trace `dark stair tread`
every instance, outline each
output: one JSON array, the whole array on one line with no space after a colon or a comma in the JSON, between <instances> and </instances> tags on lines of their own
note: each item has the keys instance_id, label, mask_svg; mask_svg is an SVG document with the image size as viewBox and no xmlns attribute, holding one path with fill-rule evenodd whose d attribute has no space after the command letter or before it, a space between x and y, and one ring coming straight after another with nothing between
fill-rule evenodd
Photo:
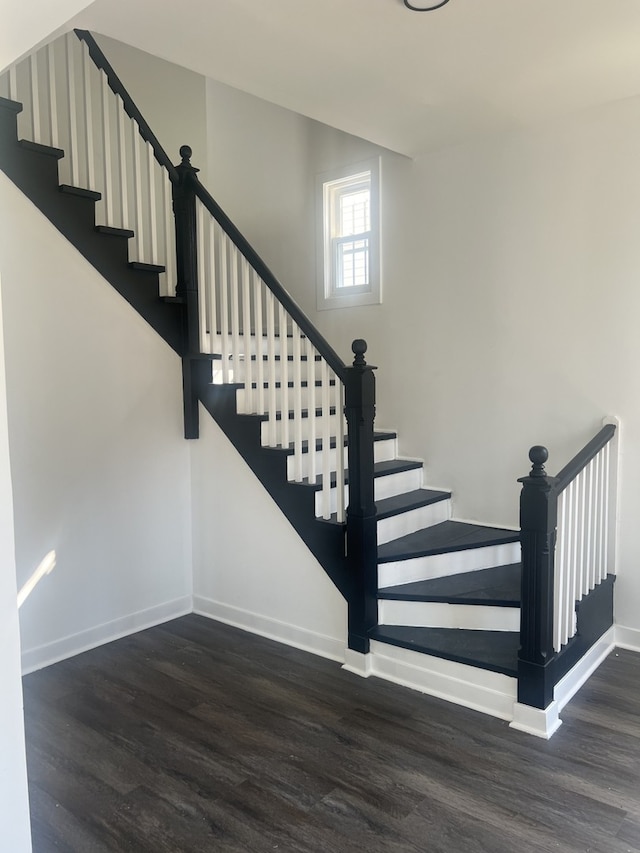
<instances>
[{"instance_id":1,"label":"dark stair tread","mask_svg":"<svg viewBox=\"0 0 640 853\"><path fill-rule=\"evenodd\" d=\"M310 415L309 409L305 408L300 411L302 419L308 419ZM317 406L315 410L315 417L322 418L323 411L321 406ZM294 410L288 410L287 415L289 420L295 420L295 414ZM329 406L329 412L330 416L334 416L336 414L337 410L335 406ZM276 413L276 421L282 420L282 411L278 410Z\"/></svg>"},{"instance_id":2,"label":"dark stair tread","mask_svg":"<svg viewBox=\"0 0 640 853\"><path fill-rule=\"evenodd\" d=\"M152 264L139 261L129 261L129 266L133 269L146 272L159 273L165 272L165 266L156 264Z\"/></svg>"},{"instance_id":3,"label":"dark stair tread","mask_svg":"<svg viewBox=\"0 0 640 853\"><path fill-rule=\"evenodd\" d=\"M169 304L185 304L186 300L180 296L161 296L160 298L164 303ZM200 357L205 357L211 360L215 360L220 358L219 354L210 354L200 354Z\"/></svg>"},{"instance_id":4,"label":"dark stair tread","mask_svg":"<svg viewBox=\"0 0 640 853\"><path fill-rule=\"evenodd\" d=\"M300 384L301 388L308 388L310 384L307 380L302 380ZM315 380L313 385L317 388L322 388L323 384L321 380ZM274 384L275 389L280 389L283 387L281 380L277 380ZM296 384L292 381L287 381L287 389L293 389ZM258 382L251 382L251 390L258 390ZM269 381L263 381L263 389L268 390L270 386ZM333 387L336 385L336 379L329 379L329 385ZM242 383L245 390L247 387L246 383Z\"/></svg>"},{"instance_id":5,"label":"dark stair tread","mask_svg":"<svg viewBox=\"0 0 640 853\"><path fill-rule=\"evenodd\" d=\"M384 432L374 432L373 438L374 442L388 440L393 440L397 438L396 432ZM273 449L278 450L284 450L291 455L295 453L294 443L290 442L287 448L280 445L276 447L265 447L264 449L269 450ZM302 443L302 453L305 454L309 452L309 442L306 438ZM316 451L320 452L322 449L322 438L316 438ZM330 438L330 449L335 449L337 442L335 436ZM344 437L344 446L348 447L348 438L346 434ZM259 415L264 419L269 417L265 415Z\"/></svg>"},{"instance_id":6,"label":"dark stair tread","mask_svg":"<svg viewBox=\"0 0 640 853\"><path fill-rule=\"evenodd\" d=\"M470 549L515 542L519 541L519 532L455 521L445 521L391 541L378 547L378 562L381 563Z\"/></svg>"},{"instance_id":7,"label":"dark stair tread","mask_svg":"<svg viewBox=\"0 0 640 853\"><path fill-rule=\"evenodd\" d=\"M134 237L135 232L130 229L116 227L104 225L95 225L95 231L108 236L123 237L130 238Z\"/></svg>"},{"instance_id":8,"label":"dark stair tread","mask_svg":"<svg viewBox=\"0 0 640 853\"><path fill-rule=\"evenodd\" d=\"M23 103L4 97L0 97L0 107L16 113L22 112L23 108Z\"/></svg>"},{"instance_id":9,"label":"dark stair tread","mask_svg":"<svg viewBox=\"0 0 640 853\"><path fill-rule=\"evenodd\" d=\"M253 362L260 360L260 355L252 354L250 359ZM262 361L267 362L270 360L268 354L262 354ZM319 362L322 360L322 356L316 354L313 359L314 361ZM274 361L282 361L280 354L274 354ZM289 362L293 362L294 358L293 355L288 354L286 360ZM300 360L305 362L309 360L308 356L302 355ZM231 354L229 354L229 360L233 360Z\"/></svg>"},{"instance_id":10,"label":"dark stair tread","mask_svg":"<svg viewBox=\"0 0 640 853\"><path fill-rule=\"evenodd\" d=\"M471 572L387 587L379 590L377 595L379 599L453 603L510 607L520 607L521 563L515 563Z\"/></svg>"},{"instance_id":11,"label":"dark stair tread","mask_svg":"<svg viewBox=\"0 0 640 853\"><path fill-rule=\"evenodd\" d=\"M380 625L370 631L371 639L441 658L507 675L513 677L517 677L518 652L520 644L520 632L487 631L445 628L432 628Z\"/></svg>"},{"instance_id":12,"label":"dark stair tread","mask_svg":"<svg viewBox=\"0 0 640 853\"><path fill-rule=\"evenodd\" d=\"M378 478L421 468L423 462L414 460L393 460L375 463L374 466L374 478ZM302 484L310 486L317 490L322 489L323 474L319 474L315 483L310 483L307 477L303 479ZM333 488L336 484L336 472L331 472L331 485ZM345 470L345 483L348 483L348 470Z\"/></svg>"},{"instance_id":13,"label":"dark stair tread","mask_svg":"<svg viewBox=\"0 0 640 853\"><path fill-rule=\"evenodd\" d=\"M96 201L99 201L102 197L100 192L85 188L77 187L65 184L58 185L61 193L72 195Z\"/></svg>"},{"instance_id":14,"label":"dark stair tread","mask_svg":"<svg viewBox=\"0 0 640 853\"><path fill-rule=\"evenodd\" d=\"M24 139L20 139L18 143L24 149L49 156L53 157L58 160L64 158L64 150L58 148Z\"/></svg>"},{"instance_id":15,"label":"dark stair tread","mask_svg":"<svg viewBox=\"0 0 640 853\"><path fill-rule=\"evenodd\" d=\"M376 501L377 517L378 520L387 518L451 498L451 492L445 491L426 489L418 489L409 492Z\"/></svg>"}]
</instances>

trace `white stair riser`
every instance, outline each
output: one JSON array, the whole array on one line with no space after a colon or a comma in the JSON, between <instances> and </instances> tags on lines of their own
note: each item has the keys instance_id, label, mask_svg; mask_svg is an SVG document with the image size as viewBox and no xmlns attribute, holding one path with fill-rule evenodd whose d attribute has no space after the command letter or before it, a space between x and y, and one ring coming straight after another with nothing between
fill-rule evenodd
<instances>
[{"instance_id":1,"label":"white stair riser","mask_svg":"<svg viewBox=\"0 0 640 853\"><path fill-rule=\"evenodd\" d=\"M506 720L511 720L513 716L513 706L517 696L517 682L515 678L379 642L371 641L371 674L391 681Z\"/></svg>"},{"instance_id":2,"label":"white stair riser","mask_svg":"<svg viewBox=\"0 0 640 853\"><path fill-rule=\"evenodd\" d=\"M270 427L268 421L261 422L261 442L262 446L276 446L284 444L284 422L278 419L275 423L276 438L275 442L271 441L270 436ZM312 418L302 418L300 429L302 439L305 440L309 439L312 428ZM335 437L338 429L338 415L329 415L329 431L330 437ZM322 438L322 430L323 424L322 419L315 417L315 439ZM288 424L288 442L294 441L295 435L295 427L293 419L289 419ZM346 424L344 428L346 430Z\"/></svg>"},{"instance_id":3,"label":"white stair riser","mask_svg":"<svg viewBox=\"0 0 640 853\"><path fill-rule=\"evenodd\" d=\"M259 340L254 336L250 336L247 341L244 340L242 334L238 333L238 352L242 358L247 352L251 355L255 355L259 353L265 356L269 356L269 346L266 336ZM277 337L273 341L273 351L274 355L281 355L281 350L286 351L288 355L293 355L293 338L287 338L285 347L281 349L281 339ZM223 346L223 336L218 334L210 337L212 353L222 354ZM230 334L226 336L226 353L231 354L233 347L233 335ZM305 355L304 349L306 345L304 339L301 338L301 354Z\"/></svg>"},{"instance_id":4,"label":"white stair riser","mask_svg":"<svg viewBox=\"0 0 640 853\"><path fill-rule=\"evenodd\" d=\"M519 562L521 558L520 544L516 542L440 554L381 564L378 567L378 582L380 588L434 578L448 576L491 567Z\"/></svg>"},{"instance_id":5,"label":"white stair riser","mask_svg":"<svg viewBox=\"0 0 640 853\"><path fill-rule=\"evenodd\" d=\"M258 390L254 388L250 392L245 388L237 390L236 394L237 410L240 413L257 413L259 405ZM303 387L301 390L301 404L305 409L310 405L311 395L309 388ZM283 405L284 389L276 387L275 391L276 409L281 410ZM323 395L323 389L316 386L315 391L314 407L317 408L322 405ZM268 389L263 389L263 396L265 408L268 406L270 398ZM289 387L287 395L289 408L293 401L294 389ZM335 386L331 386L330 390L331 398L331 403L335 405Z\"/></svg>"},{"instance_id":6,"label":"white stair riser","mask_svg":"<svg viewBox=\"0 0 640 853\"><path fill-rule=\"evenodd\" d=\"M516 632L520 630L520 608L479 605L472 605L394 600L378 600L379 624L402 626L443 628Z\"/></svg>"},{"instance_id":7,"label":"white stair riser","mask_svg":"<svg viewBox=\"0 0 640 853\"><path fill-rule=\"evenodd\" d=\"M213 384L223 384L223 381L230 382L244 382L248 380L249 376L247 365L243 360L234 364L230 359L228 363L228 377L224 379L223 374L222 363L221 359L213 359ZM303 361L301 368L301 377L303 381L322 381L322 367L321 362L316 361L312 364ZM273 378L277 383L283 380L285 363L277 360L274 362ZM263 363L263 371L262 382L271 382L270 362L266 359ZM252 382L258 382L258 367L255 361L251 363L250 377ZM286 365L286 373L287 381L294 381L293 362L289 361ZM267 394L265 390L265 405L267 401Z\"/></svg>"},{"instance_id":8,"label":"white stair riser","mask_svg":"<svg viewBox=\"0 0 640 853\"><path fill-rule=\"evenodd\" d=\"M377 527L378 544L380 545L430 526L440 523L449 519L451 514L451 499L446 499L387 518L378 520Z\"/></svg>"},{"instance_id":9,"label":"white stair riser","mask_svg":"<svg viewBox=\"0 0 640 853\"><path fill-rule=\"evenodd\" d=\"M396 439L388 439L374 442L374 462L389 461L395 458ZM305 452L302 456L302 477L308 477L311 465L311 455ZM295 477L296 466L295 457L292 455L287 458L287 475L289 480L293 480ZM329 451L330 455L330 470L335 471L337 463L337 453L335 447ZM323 453L320 451L316 453L316 473L322 473L322 465ZM345 446L344 451L345 466L347 463L347 449Z\"/></svg>"},{"instance_id":10,"label":"white stair riser","mask_svg":"<svg viewBox=\"0 0 640 853\"><path fill-rule=\"evenodd\" d=\"M374 485L374 495L376 500L420 488L422 470L418 468L381 477L376 477ZM319 490L316 494L315 506L317 516L322 516L322 495ZM336 488L331 488L330 493L330 505L332 513L336 511L336 501L337 495ZM348 487L345 487L345 502L348 502Z\"/></svg>"}]
</instances>

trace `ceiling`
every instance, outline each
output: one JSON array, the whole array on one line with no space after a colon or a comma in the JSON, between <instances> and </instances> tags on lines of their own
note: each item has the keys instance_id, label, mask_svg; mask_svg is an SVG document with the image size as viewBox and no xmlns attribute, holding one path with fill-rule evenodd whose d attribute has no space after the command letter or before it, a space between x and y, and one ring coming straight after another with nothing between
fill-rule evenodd
<instances>
[{"instance_id":1,"label":"ceiling","mask_svg":"<svg viewBox=\"0 0 640 853\"><path fill-rule=\"evenodd\" d=\"M400 0L181 0L178 4L148 0L96 0L75 19L73 24L110 36L272 102L410 156L480 135L505 131L611 101L640 94L640 1L634 0L452 0L439 10L422 13L408 11Z\"/></svg>"}]
</instances>

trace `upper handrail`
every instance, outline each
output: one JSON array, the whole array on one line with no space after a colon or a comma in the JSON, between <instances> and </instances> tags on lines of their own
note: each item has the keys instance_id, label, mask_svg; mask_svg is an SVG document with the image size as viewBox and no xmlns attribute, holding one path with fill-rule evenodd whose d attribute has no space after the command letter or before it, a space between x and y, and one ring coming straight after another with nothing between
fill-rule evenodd
<instances>
[{"instance_id":1,"label":"upper handrail","mask_svg":"<svg viewBox=\"0 0 640 853\"><path fill-rule=\"evenodd\" d=\"M121 98L125 110L131 119L135 120L139 128L142 138L151 145L156 159L160 165L167 169L171 181L175 183L178 179L178 174L169 156L160 143L108 60L90 32L86 30L76 29L74 31L78 38L86 43L92 60L97 67L105 72L112 91Z\"/></svg>"},{"instance_id":2,"label":"upper handrail","mask_svg":"<svg viewBox=\"0 0 640 853\"><path fill-rule=\"evenodd\" d=\"M557 475L556 482L553 489L558 493L562 492L577 476L614 436L616 429L616 424L606 424L595 437L588 442L583 449L578 452L563 468Z\"/></svg>"},{"instance_id":3,"label":"upper handrail","mask_svg":"<svg viewBox=\"0 0 640 853\"><path fill-rule=\"evenodd\" d=\"M192 173L193 190L204 206L230 238L242 254L293 319L303 333L311 342L344 384L346 366L344 362L313 324L231 220L201 183L196 175Z\"/></svg>"}]
</instances>

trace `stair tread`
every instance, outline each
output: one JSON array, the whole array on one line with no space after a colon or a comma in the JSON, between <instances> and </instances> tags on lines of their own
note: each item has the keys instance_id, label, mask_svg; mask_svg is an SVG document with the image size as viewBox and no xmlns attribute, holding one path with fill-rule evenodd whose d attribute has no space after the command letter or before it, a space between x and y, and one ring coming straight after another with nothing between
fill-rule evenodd
<instances>
[{"instance_id":1,"label":"stair tread","mask_svg":"<svg viewBox=\"0 0 640 853\"><path fill-rule=\"evenodd\" d=\"M473 605L516 607L520 606L521 563L515 563L476 571L382 588L378 592L378 598L393 600L457 603Z\"/></svg>"},{"instance_id":2,"label":"stair tread","mask_svg":"<svg viewBox=\"0 0 640 853\"><path fill-rule=\"evenodd\" d=\"M519 532L491 527L486 527L469 523L449 520L415 532L378 546L378 562L382 563L394 561L495 545L511 543L519 541Z\"/></svg>"},{"instance_id":3,"label":"stair tread","mask_svg":"<svg viewBox=\"0 0 640 853\"><path fill-rule=\"evenodd\" d=\"M134 230L104 225L96 225L95 228L96 232L109 236L123 237L130 238L134 237Z\"/></svg>"},{"instance_id":4,"label":"stair tread","mask_svg":"<svg viewBox=\"0 0 640 853\"><path fill-rule=\"evenodd\" d=\"M89 199L95 201L99 201L102 197L100 192L81 187L77 187L65 184L61 184L59 187L60 192L67 194Z\"/></svg>"},{"instance_id":5,"label":"stair tread","mask_svg":"<svg viewBox=\"0 0 640 853\"><path fill-rule=\"evenodd\" d=\"M449 628L432 628L379 625L370 632L371 639L457 662L504 674L513 677L517 677L518 652L520 644L520 632L485 631Z\"/></svg>"},{"instance_id":6,"label":"stair tread","mask_svg":"<svg viewBox=\"0 0 640 853\"><path fill-rule=\"evenodd\" d=\"M161 273L165 272L165 265L154 264L138 261L129 261L129 266L133 269L140 271L156 273Z\"/></svg>"},{"instance_id":7,"label":"stair tread","mask_svg":"<svg viewBox=\"0 0 640 853\"><path fill-rule=\"evenodd\" d=\"M374 464L374 478L382 477L417 469L422 467L422 461L404 460L394 460L379 462ZM309 485L319 491L322 487L322 474L319 474L315 483L310 483L308 478L304 478L301 482L305 485ZM332 487L336 485L336 472L331 472L331 483ZM345 472L345 483L348 483L348 469Z\"/></svg>"},{"instance_id":8,"label":"stair tread","mask_svg":"<svg viewBox=\"0 0 640 853\"><path fill-rule=\"evenodd\" d=\"M395 440L398 436L393 432L380 432L374 432L373 438L374 442L388 440ZM267 449L287 450L289 454L295 453L294 443L290 441L288 448L284 448L281 444L276 448L264 448ZM309 451L309 442L306 438L302 443L302 453L306 455ZM316 438L316 451L320 452L322 449L322 439ZM330 438L330 448L335 449L337 444L336 437ZM345 434L344 441L344 446L348 447L348 438ZM258 416L263 418L266 416ZM254 413L252 416L256 416Z\"/></svg>"},{"instance_id":9,"label":"stair tread","mask_svg":"<svg viewBox=\"0 0 640 853\"><path fill-rule=\"evenodd\" d=\"M20 139L18 143L21 147L31 151L53 157L58 160L64 158L64 150L51 146L24 139Z\"/></svg>"},{"instance_id":10,"label":"stair tread","mask_svg":"<svg viewBox=\"0 0 640 853\"><path fill-rule=\"evenodd\" d=\"M419 489L404 493L376 501L377 515L378 520L388 518L408 511L433 504L451 497L451 493L446 491L427 489Z\"/></svg>"}]
</instances>

